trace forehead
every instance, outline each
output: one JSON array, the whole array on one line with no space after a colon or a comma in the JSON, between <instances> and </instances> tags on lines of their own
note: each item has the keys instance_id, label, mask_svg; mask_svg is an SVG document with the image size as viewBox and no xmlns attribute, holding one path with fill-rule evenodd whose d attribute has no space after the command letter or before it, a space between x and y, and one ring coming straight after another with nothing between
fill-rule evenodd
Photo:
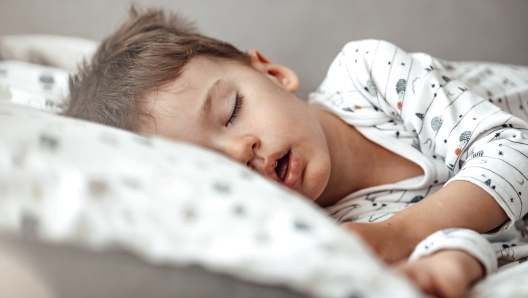
<instances>
[{"instance_id":1,"label":"forehead","mask_svg":"<svg viewBox=\"0 0 528 298\"><path fill-rule=\"evenodd\" d=\"M140 133L151 135L155 134L165 136L171 138L180 138L183 132L191 132L198 133L196 125L196 117L201 114L202 105L210 87L217 81L232 77L233 73L240 69L243 65L235 61L200 56L189 61L178 78L160 87L146 93L143 98L143 102L146 114L150 115L141 121L142 125Z\"/></svg>"},{"instance_id":2,"label":"forehead","mask_svg":"<svg viewBox=\"0 0 528 298\"><path fill-rule=\"evenodd\" d=\"M192 97L204 93L218 80L229 76L238 69L246 66L236 61L232 61L225 59L199 56L194 58L185 65L180 75L174 80L160 87L146 93L144 99L152 109L161 101L162 102L168 98L173 99L179 97ZM196 100L190 100L192 104L197 104Z\"/></svg>"}]
</instances>

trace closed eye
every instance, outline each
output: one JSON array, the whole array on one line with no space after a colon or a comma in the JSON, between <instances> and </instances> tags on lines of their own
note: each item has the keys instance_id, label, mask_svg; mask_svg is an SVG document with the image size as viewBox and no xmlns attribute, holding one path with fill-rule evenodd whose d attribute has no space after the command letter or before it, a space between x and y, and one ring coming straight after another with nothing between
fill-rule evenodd
<instances>
[{"instance_id":1,"label":"closed eye","mask_svg":"<svg viewBox=\"0 0 528 298\"><path fill-rule=\"evenodd\" d=\"M237 93L235 103L232 114L228 121L227 120L226 126L229 126L236 118L237 117L242 105L242 101L244 97L243 95Z\"/></svg>"}]
</instances>

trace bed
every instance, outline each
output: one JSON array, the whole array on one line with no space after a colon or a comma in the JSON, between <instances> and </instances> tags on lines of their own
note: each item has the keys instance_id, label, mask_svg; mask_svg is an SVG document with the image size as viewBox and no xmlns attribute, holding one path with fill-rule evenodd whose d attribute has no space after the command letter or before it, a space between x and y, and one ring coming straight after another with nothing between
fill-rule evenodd
<instances>
[{"instance_id":1,"label":"bed","mask_svg":"<svg viewBox=\"0 0 528 298\"><path fill-rule=\"evenodd\" d=\"M339 228L324 212L295 193L261 177L231 160L208 150L159 138L147 138L119 129L57 115L67 95L67 77L81 59L93 53L97 43L89 40L56 36L2 36L0 41L0 260L7 265L0 267L0 296L5 297L356 297L423 297L408 281L390 271L353 235ZM528 263L495 275L476 285L470 293L469 297L528 297Z\"/></svg>"}]
</instances>

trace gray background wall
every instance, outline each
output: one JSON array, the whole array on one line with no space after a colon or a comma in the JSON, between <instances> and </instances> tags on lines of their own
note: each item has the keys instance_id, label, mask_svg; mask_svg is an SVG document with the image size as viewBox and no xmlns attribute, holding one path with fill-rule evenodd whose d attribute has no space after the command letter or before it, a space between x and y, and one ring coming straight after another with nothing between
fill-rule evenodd
<instances>
[{"instance_id":1,"label":"gray background wall","mask_svg":"<svg viewBox=\"0 0 528 298\"><path fill-rule=\"evenodd\" d=\"M328 66L343 44L350 40L372 38L384 39L393 42L409 52L423 51L447 60L481 60L528 65L528 0L405 0L330 0L326 1L308 0L223 0L135 0L137 4L149 7L160 7L181 12L195 20L203 33L232 43L242 49L257 48L272 60L288 66L298 73L301 83L298 95L303 97L316 88L324 76ZM130 0L0 0L0 34L54 34L76 36L99 40L114 30L126 17Z\"/></svg>"}]
</instances>

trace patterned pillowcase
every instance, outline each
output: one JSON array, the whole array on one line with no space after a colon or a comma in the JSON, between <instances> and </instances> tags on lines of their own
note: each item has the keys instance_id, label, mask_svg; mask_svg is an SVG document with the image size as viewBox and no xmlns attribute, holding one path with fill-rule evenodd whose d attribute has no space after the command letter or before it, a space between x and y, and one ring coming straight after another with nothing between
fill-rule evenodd
<instances>
[{"instance_id":1,"label":"patterned pillowcase","mask_svg":"<svg viewBox=\"0 0 528 298\"><path fill-rule=\"evenodd\" d=\"M0 61L0 101L7 101L26 106L53 113L58 113L60 110L60 105L64 100L68 93L68 71L63 69L34 64L20 61Z\"/></svg>"},{"instance_id":2,"label":"patterned pillowcase","mask_svg":"<svg viewBox=\"0 0 528 298\"><path fill-rule=\"evenodd\" d=\"M122 248L152 262L179 265L194 264L256 282L283 285L311 296L322 297L384 297L398 294L403 297L420 297L418 293L406 282L388 272L355 237L339 228L324 212L295 193L216 153L190 145L156 138L147 138L125 131L93 123L64 117L11 103L0 100L0 232L52 243L71 244L97 250ZM13 92L12 102L26 102ZM46 112L51 109L40 105Z\"/></svg>"},{"instance_id":3,"label":"patterned pillowcase","mask_svg":"<svg viewBox=\"0 0 528 298\"><path fill-rule=\"evenodd\" d=\"M109 127L54 115L7 103L0 103L0 216L0 230L50 242L70 243L96 249L103 249L118 246L154 262L200 265L255 281L284 284L299 291L320 297L370 296L389 296L399 292L406 297L419 297L408 285L388 273L383 272L383 268L357 240L337 227L322 211L289 190L285 189L228 159L209 151L185 144L147 138Z\"/></svg>"}]
</instances>

